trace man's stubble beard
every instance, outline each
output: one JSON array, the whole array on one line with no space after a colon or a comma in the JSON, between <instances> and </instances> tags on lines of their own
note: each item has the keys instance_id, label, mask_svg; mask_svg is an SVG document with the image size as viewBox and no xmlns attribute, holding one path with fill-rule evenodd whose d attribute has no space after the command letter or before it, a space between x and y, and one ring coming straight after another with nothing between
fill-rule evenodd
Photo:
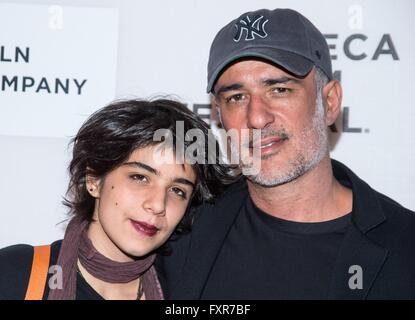
<instances>
[{"instance_id":1,"label":"man's stubble beard","mask_svg":"<svg viewBox=\"0 0 415 320\"><path fill-rule=\"evenodd\" d=\"M268 167L266 173L262 167L258 174L246 176L249 181L258 186L270 188L288 183L300 177L316 167L327 154L329 144L327 127L325 121L325 113L321 90L318 91L316 102L316 110L313 116L310 126L305 127L297 138L298 144L294 158L289 161L285 169L279 167L271 168ZM263 161L272 161L272 158L280 156L278 151L277 153L261 159ZM272 131L264 128L266 137L270 135L267 131ZM288 138L285 143L289 143L291 138Z\"/></svg>"}]
</instances>

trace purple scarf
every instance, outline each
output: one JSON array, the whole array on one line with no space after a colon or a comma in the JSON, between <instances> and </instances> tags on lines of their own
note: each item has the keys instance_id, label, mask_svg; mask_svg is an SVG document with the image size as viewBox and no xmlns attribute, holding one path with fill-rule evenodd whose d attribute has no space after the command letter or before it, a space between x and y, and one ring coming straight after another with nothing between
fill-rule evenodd
<instances>
[{"instance_id":1,"label":"purple scarf","mask_svg":"<svg viewBox=\"0 0 415 320\"><path fill-rule=\"evenodd\" d=\"M89 222L85 221L81 222L79 218L75 217L70 222L66 230L65 235L58 258L57 265L61 266L63 274L63 289L52 289L49 291L48 300L76 300L77 263L78 259L87 272L96 278L109 283L127 283L137 279L140 275L146 300L162 300L164 299L160 284L153 264L156 256L155 254L144 257L131 262L116 262L109 259L104 256L96 250L87 235Z\"/></svg>"}]
</instances>

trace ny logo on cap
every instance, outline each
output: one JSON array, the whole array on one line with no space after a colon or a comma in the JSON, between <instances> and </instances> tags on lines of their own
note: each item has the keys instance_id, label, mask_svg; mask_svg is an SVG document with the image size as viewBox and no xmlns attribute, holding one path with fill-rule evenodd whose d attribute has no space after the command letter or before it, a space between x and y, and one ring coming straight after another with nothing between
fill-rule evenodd
<instances>
[{"instance_id":1,"label":"ny logo on cap","mask_svg":"<svg viewBox=\"0 0 415 320\"><path fill-rule=\"evenodd\" d=\"M255 17L253 21L247 16L235 24L237 31L233 39L236 42L240 42L242 35L246 30L245 40L247 41L255 39L255 36L260 36L258 37L264 38L268 35L264 29L265 25L269 20L268 19L264 21L264 16Z\"/></svg>"}]
</instances>

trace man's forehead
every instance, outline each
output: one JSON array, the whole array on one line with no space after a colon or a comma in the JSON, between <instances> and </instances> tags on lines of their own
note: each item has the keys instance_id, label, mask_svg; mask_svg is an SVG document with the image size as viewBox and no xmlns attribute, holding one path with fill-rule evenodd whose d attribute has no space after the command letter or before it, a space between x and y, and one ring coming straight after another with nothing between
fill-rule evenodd
<instances>
[{"instance_id":1,"label":"man's forehead","mask_svg":"<svg viewBox=\"0 0 415 320\"><path fill-rule=\"evenodd\" d=\"M242 82L249 80L259 82L265 82L268 80L273 79L290 80L293 82L300 83L313 73L313 68L306 77L299 77L289 72L280 66L268 61L256 59L243 59L245 60L238 61L227 66L219 77L215 85L215 92L217 92L221 86L231 85L235 82Z\"/></svg>"},{"instance_id":2,"label":"man's forehead","mask_svg":"<svg viewBox=\"0 0 415 320\"><path fill-rule=\"evenodd\" d=\"M227 72L227 71L236 69L241 68L264 68L272 70L275 70L286 73L285 69L282 67L270 61L253 57L254 58L246 58L238 60L232 63L225 67L223 72L222 73L222 74Z\"/></svg>"}]
</instances>

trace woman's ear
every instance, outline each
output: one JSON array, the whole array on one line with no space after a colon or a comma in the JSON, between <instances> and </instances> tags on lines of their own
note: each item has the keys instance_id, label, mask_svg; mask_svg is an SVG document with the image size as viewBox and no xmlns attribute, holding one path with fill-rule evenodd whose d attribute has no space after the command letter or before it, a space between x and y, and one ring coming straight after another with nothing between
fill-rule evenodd
<instances>
[{"instance_id":1,"label":"woman's ear","mask_svg":"<svg viewBox=\"0 0 415 320\"><path fill-rule=\"evenodd\" d=\"M92 175L88 174L86 176L86 184L87 190L91 196L95 198L99 198L100 196L100 179Z\"/></svg>"},{"instance_id":2,"label":"woman's ear","mask_svg":"<svg viewBox=\"0 0 415 320\"><path fill-rule=\"evenodd\" d=\"M337 80L332 80L325 85L323 89L323 99L326 110L326 122L327 126L332 125L336 120L341 110L342 96L342 88L340 82Z\"/></svg>"}]
</instances>

